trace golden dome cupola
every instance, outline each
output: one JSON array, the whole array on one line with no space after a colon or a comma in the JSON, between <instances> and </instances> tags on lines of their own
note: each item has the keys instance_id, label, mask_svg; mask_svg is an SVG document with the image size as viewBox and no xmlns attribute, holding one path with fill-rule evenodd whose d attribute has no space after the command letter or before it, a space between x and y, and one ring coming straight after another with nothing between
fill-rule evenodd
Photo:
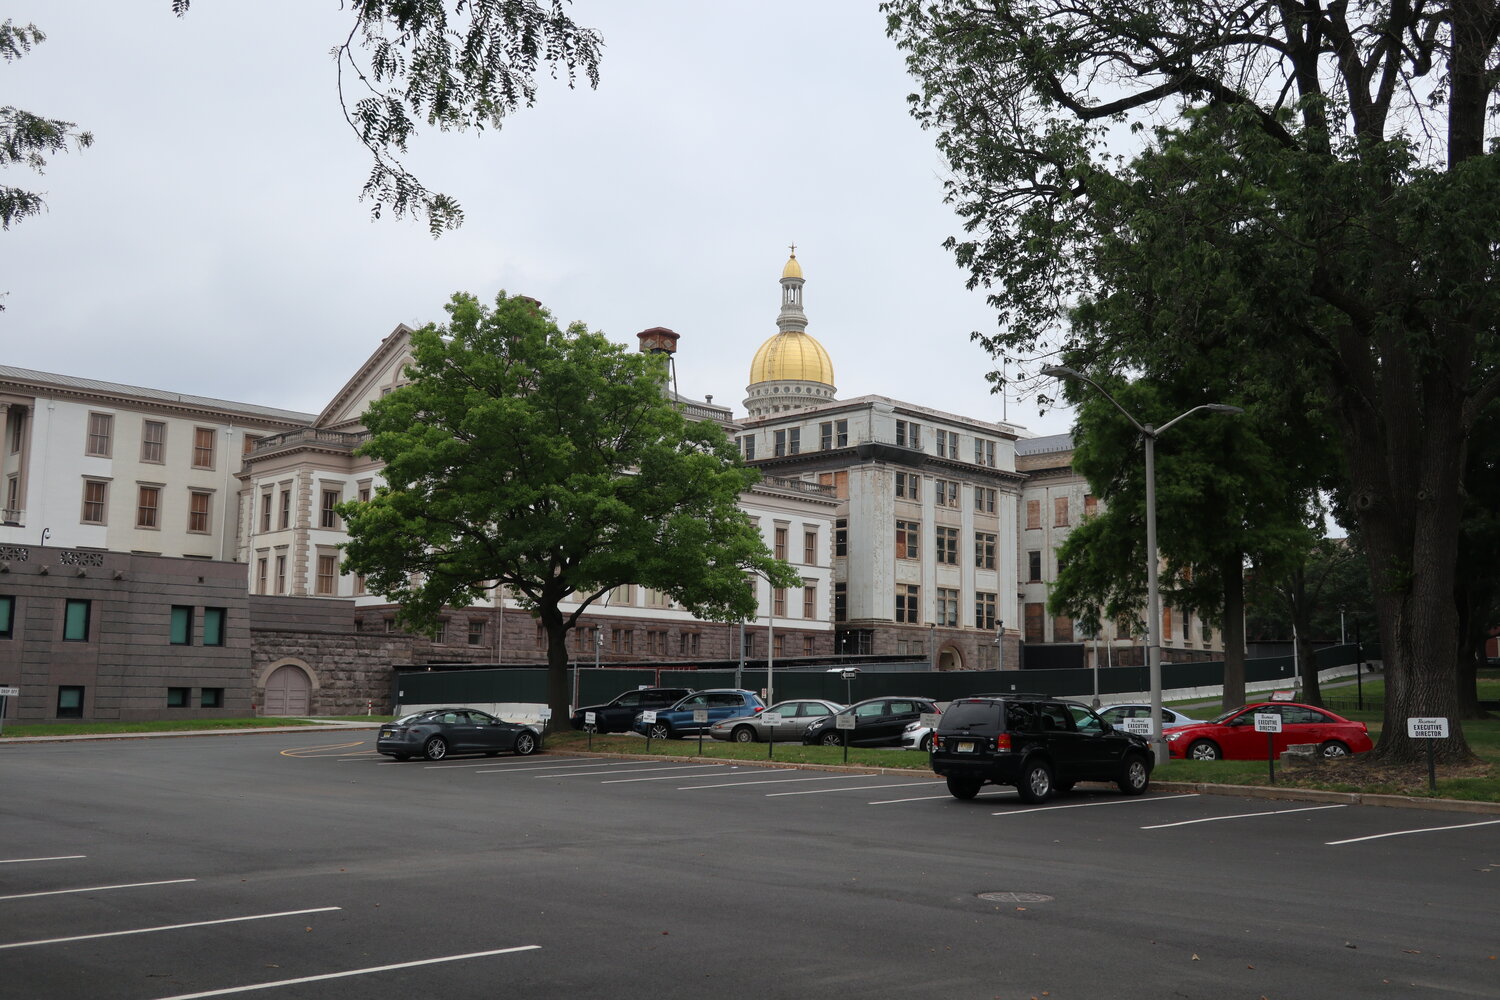
<instances>
[{"instance_id":1,"label":"golden dome cupola","mask_svg":"<svg viewBox=\"0 0 1500 1000\"><path fill-rule=\"evenodd\" d=\"M761 345L752 361L745 405L752 418L835 401L836 390L831 359L821 344L806 333L807 319L802 307L803 272L792 245L791 255L783 269L780 283L782 287L781 304L777 322L779 332Z\"/></svg>"}]
</instances>

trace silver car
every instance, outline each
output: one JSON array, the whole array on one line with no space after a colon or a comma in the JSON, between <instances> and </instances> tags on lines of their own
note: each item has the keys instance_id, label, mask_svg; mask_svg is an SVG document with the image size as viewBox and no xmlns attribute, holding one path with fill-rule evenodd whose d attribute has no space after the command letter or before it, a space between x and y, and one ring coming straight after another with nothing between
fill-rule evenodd
<instances>
[{"instance_id":1,"label":"silver car","mask_svg":"<svg viewBox=\"0 0 1500 1000\"><path fill-rule=\"evenodd\" d=\"M800 741L806 730L817 719L837 713L844 707L839 703L818 699L794 699L777 703L762 713L723 720L710 726L709 735L714 739L739 742L761 742L772 738L774 729L774 741ZM765 714L777 713L783 721L775 727L767 726L763 720Z\"/></svg>"},{"instance_id":2,"label":"silver car","mask_svg":"<svg viewBox=\"0 0 1500 1000\"><path fill-rule=\"evenodd\" d=\"M1099 716L1116 728L1125 729L1124 720L1128 718L1150 719L1152 707L1148 704L1122 704L1103 707L1098 710ZM1164 730L1186 725L1198 724L1206 720L1193 718L1173 709L1162 707L1162 721Z\"/></svg>"}]
</instances>

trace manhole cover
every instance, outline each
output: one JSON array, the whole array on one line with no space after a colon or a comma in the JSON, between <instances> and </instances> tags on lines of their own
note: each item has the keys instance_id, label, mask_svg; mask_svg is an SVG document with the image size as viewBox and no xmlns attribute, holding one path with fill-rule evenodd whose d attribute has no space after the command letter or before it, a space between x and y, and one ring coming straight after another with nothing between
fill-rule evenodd
<instances>
[{"instance_id":1,"label":"manhole cover","mask_svg":"<svg viewBox=\"0 0 1500 1000\"><path fill-rule=\"evenodd\" d=\"M1050 895L1032 892L998 891L978 893L978 898L988 901L1003 903L1041 903L1054 901L1054 897Z\"/></svg>"}]
</instances>

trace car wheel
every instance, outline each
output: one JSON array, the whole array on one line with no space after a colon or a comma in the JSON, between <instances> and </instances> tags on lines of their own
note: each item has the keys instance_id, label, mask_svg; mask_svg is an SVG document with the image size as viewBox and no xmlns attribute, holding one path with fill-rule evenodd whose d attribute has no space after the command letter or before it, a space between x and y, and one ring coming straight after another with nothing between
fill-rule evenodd
<instances>
[{"instance_id":1,"label":"car wheel","mask_svg":"<svg viewBox=\"0 0 1500 1000\"><path fill-rule=\"evenodd\" d=\"M1032 760L1024 765L1020 782L1017 789L1021 800L1029 804L1041 804L1050 798L1054 790L1052 769L1045 760Z\"/></svg>"},{"instance_id":2,"label":"car wheel","mask_svg":"<svg viewBox=\"0 0 1500 1000\"><path fill-rule=\"evenodd\" d=\"M952 796L961 800L971 800L976 796L983 784L983 779L970 777L948 776L946 780L948 789Z\"/></svg>"},{"instance_id":3,"label":"car wheel","mask_svg":"<svg viewBox=\"0 0 1500 1000\"><path fill-rule=\"evenodd\" d=\"M1186 753L1187 759L1208 761L1222 759L1222 753L1219 747L1213 742L1206 740L1200 740L1189 746Z\"/></svg>"},{"instance_id":4,"label":"car wheel","mask_svg":"<svg viewBox=\"0 0 1500 1000\"><path fill-rule=\"evenodd\" d=\"M843 741L839 731L829 731L821 735L819 742L825 746L838 746L842 745Z\"/></svg>"},{"instance_id":5,"label":"car wheel","mask_svg":"<svg viewBox=\"0 0 1500 1000\"><path fill-rule=\"evenodd\" d=\"M1323 743L1320 747L1318 753L1325 758L1336 758L1345 757L1350 755L1350 748L1345 744L1336 740L1330 740Z\"/></svg>"},{"instance_id":6,"label":"car wheel","mask_svg":"<svg viewBox=\"0 0 1500 1000\"><path fill-rule=\"evenodd\" d=\"M517 734L513 750L516 755L529 755L535 753L538 748L538 742L535 734L528 730Z\"/></svg>"},{"instance_id":7,"label":"car wheel","mask_svg":"<svg viewBox=\"0 0 1500 1000\"><path fill-rule=\"evenodd\" d=\"M651 724L648 730L648 737L655 739L668 739L672 738L672 730L670 724L661 722Z\"/></svg>"},{"instance_id":8,"label":"car wheel","mask_svg":"<svg viewBox=\"0 0 1500 1000\"><path fill-rule=\"evenodd\" d=\"M932 737L930 733L925 735L920 742L919 749L922 752L930 752L932 748Z\"/></svg>"},{"instance_id":9,"label":"car wheel","mask_svg":"<svg viewBox=\"0 0 1500 1000\"><path fill-rule=\"evenodd\" d=\"M1125 760L1122 774L1117 783L1121 792L1127 795L1138 795L1143 793L1149 785L1149 779L1150 769L1145 758L1138 754L1130 754Z\"/></svg>"},{"instance_id":10,"label":"car wheel","mask_svg":"<svg viewBox=\"0 0 1500 1000\"><path fill-rule=\"evenodd\" d=\"M435 736L428 740L424 746L423 753L427 760L438 761L446 757L448 752L448 745L443 738Z\"/></svg>"},{"instance_id":11,"label":"car wheel","mask_svg":"<svg viewBox=\"0 0 1500 1000\"><path fill-rule=\"evenodd\" d=\"M757 742L757 736L753 728L749 726L738 726L732 732L732 741L743 743Z\"/></svg>"}]
</instances>

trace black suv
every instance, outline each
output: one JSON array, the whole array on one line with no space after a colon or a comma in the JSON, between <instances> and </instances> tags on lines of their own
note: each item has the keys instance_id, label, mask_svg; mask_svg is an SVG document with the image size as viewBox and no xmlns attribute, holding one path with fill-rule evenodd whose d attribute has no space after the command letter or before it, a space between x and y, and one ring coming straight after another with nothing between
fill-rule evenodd
<instances>
[{"instance_id":1,"label":"black suv","mask_svg":"<svg viewBox=\"0 0 1500 1000\"><path fill-rule=\"evenodd\" d=\"M594 731L601 734L630 731L634 719L642 710L659 709L669 707L692 692L685 688L646 687L624 692L607 704L581 707L572 713L571 720L573 729L585 729L585 712L595 712Z\"/></svg>"},{"instance_id":2,"label":"black suv","mask_svg":"<svg viewBox=\"0 0 1500 1000\"><path fill-rule=\"evenodd\" d=\"M1043 695L1007 694L974 696L953 701L943 713L932 743L930 758L935 773L946 777L949 791L956 799L972 799L986 782L1015 786L1022 801L1034 804L1044 802L1056 792L1070 790L1077 781L1113 782L1127 795L1140 795L1148 786L1154 758L1146 739L1111 727L1085 705Z\"/></svg>"}]
</instances>

